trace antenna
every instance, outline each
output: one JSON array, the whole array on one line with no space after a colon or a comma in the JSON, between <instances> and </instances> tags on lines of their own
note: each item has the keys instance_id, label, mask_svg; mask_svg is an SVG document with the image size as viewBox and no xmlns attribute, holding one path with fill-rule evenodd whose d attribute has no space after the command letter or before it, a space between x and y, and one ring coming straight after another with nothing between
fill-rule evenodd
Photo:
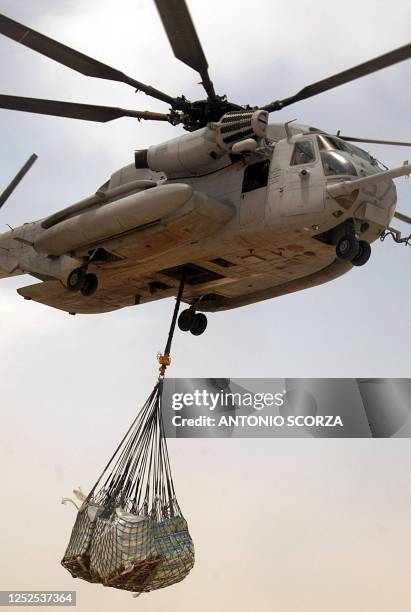
<instances>
[{"instance_id":1,"label":"antenna","mask_svg":"<svg viewBox=\"0 0 411 612\"><path fill-rule=\"evenodd\" d=\"M293 135L288 125L296 121L298 119L294 118L296 119L290 120L284 123L284 127L286 132L287 137L287 141L290 142Z\"/></svg>"}]
</instances>

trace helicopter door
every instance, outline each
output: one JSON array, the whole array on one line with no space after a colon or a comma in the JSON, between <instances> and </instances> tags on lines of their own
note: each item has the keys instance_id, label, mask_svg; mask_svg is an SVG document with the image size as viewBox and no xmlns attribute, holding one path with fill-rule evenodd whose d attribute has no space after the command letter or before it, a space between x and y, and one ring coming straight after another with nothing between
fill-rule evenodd
<instances>
[{"instance_id":1,"label":"helicopter door","mask_svg":"<svg viewBox=\"0 0 411 612\"><path fill-rule=\"evenodd\" d=\"M284 178L282 205L282 215L286 216L295 215L317 213L324 210L325 202L325 180L316 146L313 139L305 138L293 143L283 142L289 149L287 158L288 162L285 173Z\"/></svg>"},{"instance_id":2,"label":"helicopter door","mask_svg":"<svg viewBox=\"0 0 411 612\"><path fill-rule=\"evenodd\" d=\"M246 167L244 173L240 206L240 223L241 227L251 225L262 221L265 216L265 206L267 194L267 187L270 164L270 160L263 160L256 163L251 164Z\"/></svg>"}]
</instances>

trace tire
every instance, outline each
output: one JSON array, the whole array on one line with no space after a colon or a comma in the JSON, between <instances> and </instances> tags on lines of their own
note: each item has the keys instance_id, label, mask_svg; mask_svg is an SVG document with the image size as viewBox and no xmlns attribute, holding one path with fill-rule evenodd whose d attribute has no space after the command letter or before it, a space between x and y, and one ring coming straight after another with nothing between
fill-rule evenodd
<instances>
[{"instance_id":1,"label":"tire","mask_svg":"<svg viewBox=\"0 0 411 612\"><path fill-rule=\"evenodd\" d=\"M369 243L365 241L359 241L359 249L358 253L351 261L354 266L361 266L365 265L368 261L371 255L371 247Z\"/></svg>"},{"instance_id":2,"label":"tire","mask_svg":"<svg viewBox=\"0 0 411 612\"><path fill-rule=\"evenodd\" d=\"M92 273L88 273L85 277L85 281L83 286L81 289L81 293L85 296L89 296L93 295L96 291L98 286L98 279L96 275Z\"/></svg>"},{"instance_id":3,"label":"tire","mask_svg":"<svg viewBox=\"0 0 411 612\"><path fill-rule=\"evenodd\" d=\"M67 281L67 288L71 291L77 291L81 290L84 285L86 277L86 271L82 268L75 268L69 275Z\"/></svg>"},{"instance_id":4,"label":"tire","mask_svg":"<svg viewBox=\"0 0 411 612\"><path fill-rule=\"evenodd\" d=\"M199 336L199 335L203 334L207 327L207 323L208 323L206 315L202 313L197 313L194 318L194 322L190 330L191 334L195 336Z\"/></svg>"},{"instance_id":5,"label":"tire","mask_svg":"<svg viewBox=\"0 0 411 612\"><path fill-rule=\"evenodd\" d=\"M190 308L183 310L179 316L178 321L178 326L180 330L185 332L190 331L194 323L196 314L194 310Z\"/></svg>"},{"instance_id":6,"label":"tire","mask_svg":"<svg viewBox=\"0 0 411 612\"><path fill-rule=\"evenodd\" d=\"M345 234L338 242L336 248L336 254L339 259L346 261L352 261L352 259L356 257L359 251L359 242L354 234Z\"/></svg>"}]
</instances>

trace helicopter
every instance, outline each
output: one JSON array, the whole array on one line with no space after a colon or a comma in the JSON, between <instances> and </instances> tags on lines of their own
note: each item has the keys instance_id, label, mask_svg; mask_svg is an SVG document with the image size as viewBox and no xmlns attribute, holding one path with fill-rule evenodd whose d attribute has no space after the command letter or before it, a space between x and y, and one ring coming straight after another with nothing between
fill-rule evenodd
<instances>
[{"instance_id":1,"label":"helicopter","mask_svg":"<svg viewBox=\"0 0 411 612\"><path fill-rule=\"evenodd\" d=\"M84 75L128 84L135 89L167 104L170 111L163 113L0 94L0 108L104 123L123 117L149 121L165 121L186 131L173 139L134 152L134 162L118 170L90 196L41 220L24 224L0 235L0 278L28 274L41 281L17 290L22 297L73 314L98 314L178 295L184 282L182 299L189 306L178 316L179 329L200 336L207 327L207 312L224 311L319 285L366 264L371 255L371 244L389 234L398 242L409 241L390 225L394 217L411 224L411 217L396 211L397 197L393 179L411 174L410 163L389 170L354 142L410 146L410 142L389 141L336 134L295 122L269 123L269 114L410 58L411 43L303 88L295 95L260 106L240 105L215 92L207 61L185 0L154 0L175 57L199 73L207 98L191 101L184 96L173 97L5 16L0 14L0 34ZM0 197L0 209L37 158L33 155Z\"/></svg>"}]
</instances>

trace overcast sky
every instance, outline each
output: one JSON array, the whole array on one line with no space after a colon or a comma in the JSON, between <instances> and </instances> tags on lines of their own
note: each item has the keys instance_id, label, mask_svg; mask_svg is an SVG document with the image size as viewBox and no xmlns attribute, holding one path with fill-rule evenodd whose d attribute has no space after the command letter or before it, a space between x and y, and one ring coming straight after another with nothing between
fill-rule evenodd
<instances>
[{"instance_id":1,"label":"overcast sky","mask_svg":"<svg viewBox=\"0 0 411 612\"><path fill-rule=\"evenodd\" d=\"M2 549L1 588L78 588L81 610L191 610L272 610L275 605L282 612L369 610L380 612L408 610L411 591L409 580L410 440L265 440L172 441L170 450L177 491L196 540L198 561L192 575L181 585L138 599L93 585L76 583L58 566L75 514L58 503L75 485L91 486L114 446L154 383L157 365L154 355L164 347L174 301L169 300L104 315L74 317L21 298L14 289L35 282L29 276L0 281L0 324L1 354L0 396L2 419L0 455L4 468ZM327 285L210 317L208 330L199 338L177 332L170 376L292 377L353 376L410 377L410 279L411 249L387 241L374 244L370 263ZM307 0L239 2L190 0L189 5L210 65L210 73L218 93L240 103L261 104L296 93L303 86L407 43L411 19L409 1L347 0L343 3ZM0 110L0 190L34 151L40 159L0 213L0 228L38 219L93 193L118 168L133 161L133 151L178 135L182 128L122 119L104 125ZM194 99L203 97L198 75L174 59L151 0L112 2L105 0L0 0L1 12L164 91ZM272 122L298 118L298 122L352 135L410 141L410 61L385 70L272 115ZM0 93L163 111L168 107L124 85L84 77L3 37L0 41ZM411 157L410 149L369 145L369 151L391 168ZM396 181L399 195L398 210L411 215L411 182L403 177ZM395 226L405 232L411 228L396 221Z\"/></svg>"}]
</instances>

